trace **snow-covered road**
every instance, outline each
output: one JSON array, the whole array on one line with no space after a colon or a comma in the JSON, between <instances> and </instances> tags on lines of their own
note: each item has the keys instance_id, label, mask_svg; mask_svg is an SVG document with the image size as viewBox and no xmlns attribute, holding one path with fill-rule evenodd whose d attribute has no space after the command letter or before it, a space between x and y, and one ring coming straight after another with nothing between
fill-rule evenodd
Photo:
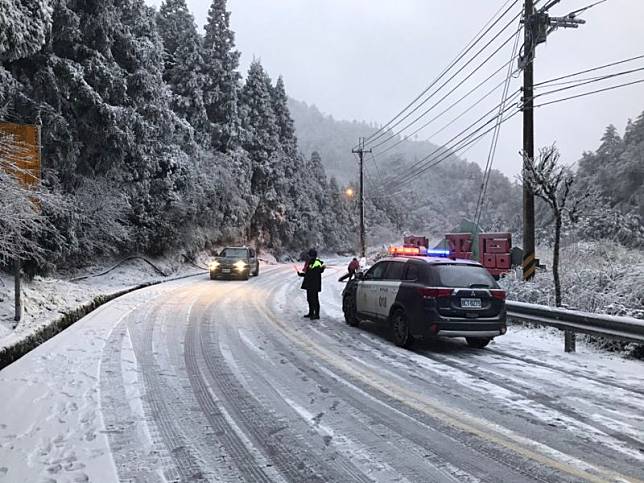
<instances>
[{"instance_id":1,"label":"snow-covered road","mask_svg":"<svg viewBox=\"0 0 644 483\"><path fill-rule=\"evenodd\" d=\"M306 302L291 267L274 266L247 282L188 279L140 290L108 304L0 372L0 482L161 481L492 481L644 481L644 364L593 353L564 355L560 343L527 328L512 332L481 351L457 341L421 345L409 352L391 345L383 329L369 325L357 330L343 324L338 271L327 269L322 300L322 320L313 322L301 318Z\"/></svg>"}]
</instances>

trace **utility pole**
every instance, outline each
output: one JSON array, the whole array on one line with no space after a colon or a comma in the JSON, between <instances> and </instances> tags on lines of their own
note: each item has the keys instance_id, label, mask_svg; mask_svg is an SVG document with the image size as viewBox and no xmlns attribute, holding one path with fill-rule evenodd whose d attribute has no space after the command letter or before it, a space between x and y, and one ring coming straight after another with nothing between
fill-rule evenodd
<instances>
[{"instance_id":1,"label":"utility pole","mask_svg":"<svg viewBox=\"0 0 644 483\"><path fill-rule=\"evenodd\" d=\"M524 0L524 42L523 53L519 60L519 67L523 69L524 77L522 111L523 109L523 170L525 174L527 163L534 163L534 61L537 45L545 42L548 35L558 28L577 28L586 21L575 17L580 13L586 10L586 8L572 12L563 17L550 17L547 11L562 0L551 0L543 7L536 12L533 0ZM535 210L534 195L524 182L523 191L523 278L526 282L534 277L537 264L535 249Z\"/></svg>"},{"instance_id":2,"label":"utility pole","mask_svg":"<svg viewBox=\"0 0 644 483\"><path fill-rule=\"evenodd\" d=\"M364 154L373 152L371 149L367 150L364 149L365 145L365 138L363 137L359 139L358 148L352 150L352 153L359 155L359 173L360 195L359 199L360 221L360 258L366 258L366 231L365 227L364 184Z\"/></svg>"},{"instance_id":3,"label":"utility pole","mask_svg":"<svg viewBox=\"0 0 644 483\"><path fill-rule=\"evenodd\" d=\"M525 0L525 8L524 17L525 21L524 36L524 56L527 56L524 71L523 100L523 171L526 172L526 164L534 161L534 129L533 90L534 78L533 31L532 21L534 11L533 0ZM535 226L534 195L525 182L523 188L523 276L524 280L531 280L534 276L536 267L535 240Z\"/></svg>"}]
</instances>

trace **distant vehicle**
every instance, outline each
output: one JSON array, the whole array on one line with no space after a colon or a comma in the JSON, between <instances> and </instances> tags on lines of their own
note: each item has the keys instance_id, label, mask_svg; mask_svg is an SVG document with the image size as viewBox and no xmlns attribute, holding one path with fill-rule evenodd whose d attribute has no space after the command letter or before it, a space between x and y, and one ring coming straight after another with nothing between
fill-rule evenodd
<instances>
[{"instance_id":1,"label":"distant vehicle","mask_svg":"<svg viewBox=\"0 0 644 483\"><path fill-rule=\"evenodd\" d=\"M245 247L226 247L221 252L209 265L210 278L213 280L220 278L240 278L247 281L251 275L255 276L259 276L259 261L257 257L256 252L253 248Z\"/></svg>"},{"instance_id":2,"label":"distant vehicle","mask_svg":"<svg viewBox=\"0 0 644 483\"><path fill-rule=\"evenodd\" d=\"M391 327L394 341L398 346L409 347L416 338L464 337L471 347L484 348L494 337L506 334L506 320L505 293L490 274L479 262L449 258L449 250L428 250L417 247L391 247L390 256L377 262L365 273L359 273L358 277L347 284L343 292L343 311L347 325L358 326L361 320L386 323Z\"/></svg>"}]
</instances>

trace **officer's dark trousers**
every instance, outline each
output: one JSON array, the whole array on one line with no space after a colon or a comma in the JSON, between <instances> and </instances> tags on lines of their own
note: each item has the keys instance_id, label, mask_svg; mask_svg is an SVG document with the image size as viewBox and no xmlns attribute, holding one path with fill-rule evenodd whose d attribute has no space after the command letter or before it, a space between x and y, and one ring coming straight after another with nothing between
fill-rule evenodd
<instances>
[{"instance_id":1,"label":"officer's dark trousers","mask_svg":"<svg viewBox=\"0 0 644 483\"><path fill-rule=\"evenodd\" d=\"M320 312L319 293L317 290L307 290L307 300L309 307L309 315L318 317Z\"/></svg>"}]
</instances>

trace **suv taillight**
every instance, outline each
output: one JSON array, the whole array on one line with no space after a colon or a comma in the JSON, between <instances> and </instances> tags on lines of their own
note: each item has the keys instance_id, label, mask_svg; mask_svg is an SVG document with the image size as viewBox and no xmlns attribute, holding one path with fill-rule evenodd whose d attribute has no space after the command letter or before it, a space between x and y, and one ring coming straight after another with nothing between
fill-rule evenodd
<instances>
[{"instance_id":1,"label":"suv taillight","mask_svg":"<svg viewBox=\"0 0 644 483\"><path fill-rule=\"evenodd\" d=\"M440 298L451 297L453 293L453 289L445 288L418 288L418 291L422 297L427 298Z\"/></svg>"},{"instance_id":2,"label":"suv taillight","mask_svg":"<svg viewBox=\"0 0 644 483\"><path fill-rule=\"evenodd\" d=\"M505 301L506 299L506 292L503 290L490 290L492 297L498 300Z\"/></svg>"}]
</instances>

